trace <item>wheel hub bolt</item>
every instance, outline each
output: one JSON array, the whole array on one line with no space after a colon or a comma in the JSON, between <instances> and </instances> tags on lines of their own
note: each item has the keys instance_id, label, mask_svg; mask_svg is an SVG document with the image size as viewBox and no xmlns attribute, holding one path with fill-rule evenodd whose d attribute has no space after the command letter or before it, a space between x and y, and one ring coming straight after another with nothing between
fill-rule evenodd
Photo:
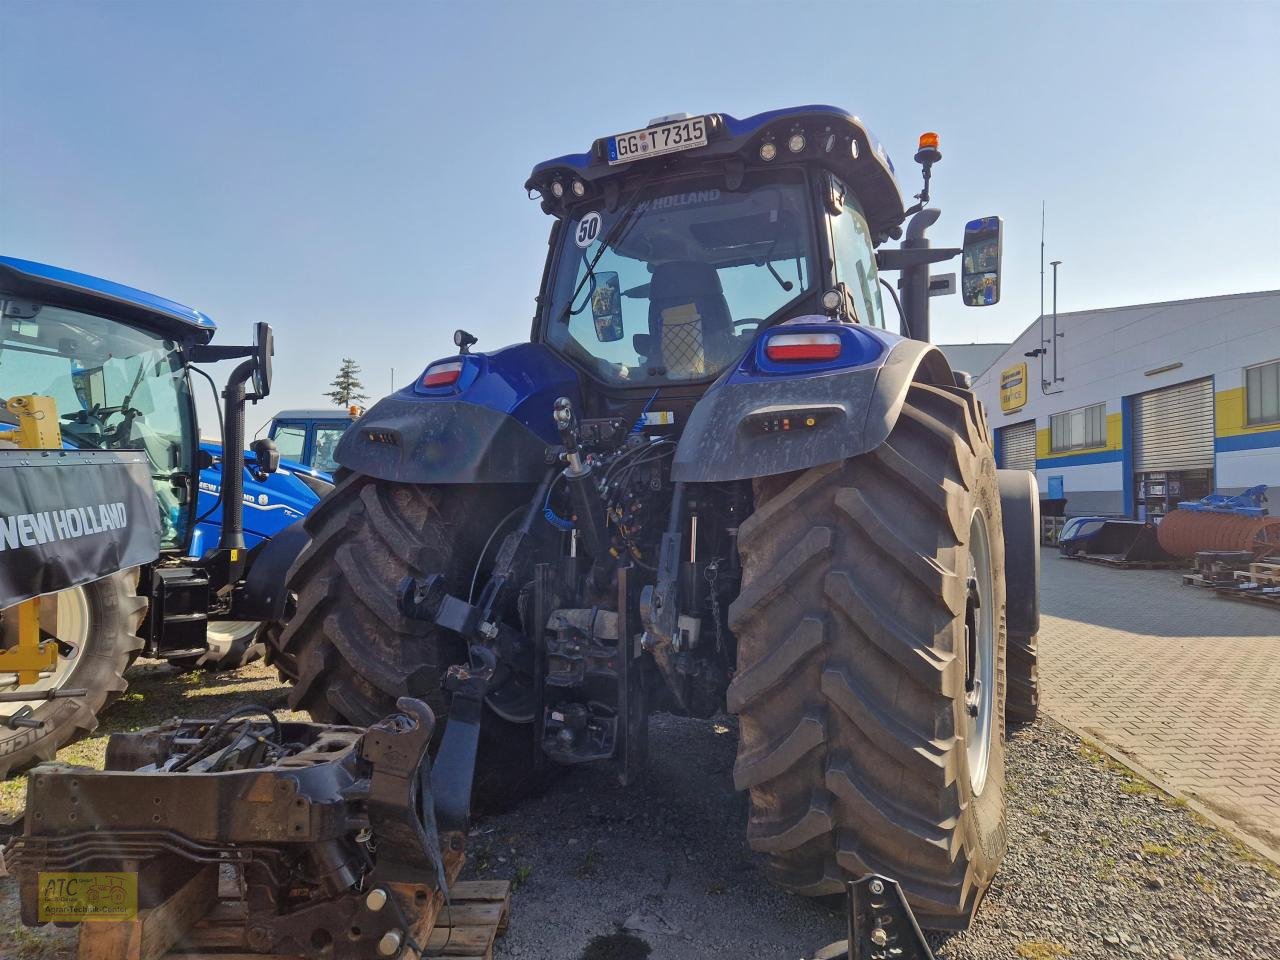
<instances>
[{"instance_id":1,"label":"wheel hub bolt","mask_svg":"<svg viewBox=\"0 0 1280 960\"><path fill-rule=\"evenodd\" d=\"M870 893L877 895L883 894L885 888L882 882L878 879L872 879L869 884Z\"/></svg>"},{"instance_id":2,"label":"wheel hub bolt","mask_svg":"<svg viewBox=\"0 0 1280 960\"><path fill-rule=\"evenodd\" d=\"M375 888L367 894L365 901L365 906L372 912L378 912L384 907L387 901L387 894L385 890L381 888Z\"/></svg>"}]
</instances>

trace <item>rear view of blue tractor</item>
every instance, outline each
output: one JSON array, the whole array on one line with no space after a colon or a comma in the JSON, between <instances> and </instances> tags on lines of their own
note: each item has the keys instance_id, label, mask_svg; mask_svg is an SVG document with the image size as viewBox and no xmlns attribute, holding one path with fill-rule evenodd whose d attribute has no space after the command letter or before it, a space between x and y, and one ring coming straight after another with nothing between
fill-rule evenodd
<instances>
[{"instance_id":1,"label":"rear view of blue tractor","mask_svg":"<svg viewBox=\"0 0 1280 960\"><path fill-rule=\"evenodd\" d=\"M886 152L856 117L830 106L804 106L740 119L724 114L666 117L535 167L527 183L553 222L530 342L479 354L469 333L455 333L456 354L430 364L412 385L378 402L340 441L338 485L304 521L310 540L289 573L294 610L272 654L296 682L291 701L322 720L375 721L405 694L450 710L450 723L478 723L477 799L520 793L552 766L608 761L629 782L645 768L648 715L660 709L704 718L727 709L741 719L735 785L751 794L748 840L783 885L808 896L842 892L846 881L873 873L897 879L926 927L966 926L1004 855L1004 720L1034 714L1038 500L1030 474L996 470L983 408L929 339L929 267L963 252L929 245L928 177L940 156L934 135L921 140L924 189L906 209ZM989 217L965 228L961 292L967 305L999 301L1000 221ZM433 773L438 800L473 758L442 754ZM898 272L897 290L879 276Z\"/></svg>"}]
</instances>

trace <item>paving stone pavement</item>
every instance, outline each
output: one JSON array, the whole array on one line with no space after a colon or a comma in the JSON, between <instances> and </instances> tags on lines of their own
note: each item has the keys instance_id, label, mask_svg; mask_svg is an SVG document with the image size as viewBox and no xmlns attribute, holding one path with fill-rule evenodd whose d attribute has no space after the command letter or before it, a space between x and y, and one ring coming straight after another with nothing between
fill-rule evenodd
<instances>
[{"instance_id":1,"label":"paving stone pavement","mask_svg":"<svg viewBox=\"0 0 1280 960\"><path fill-rule=\"evenodd\" d=\"M1206 589L1182 585L1180 572L1117 569L1061 558L1056 551L1043 550L1040 653L1043 707L1049 714L1109 744L1155 773L1165 786L1196 799L1274 849L1280 849L1280 610L1223 598Z\"/></svg>"}]
</instances>

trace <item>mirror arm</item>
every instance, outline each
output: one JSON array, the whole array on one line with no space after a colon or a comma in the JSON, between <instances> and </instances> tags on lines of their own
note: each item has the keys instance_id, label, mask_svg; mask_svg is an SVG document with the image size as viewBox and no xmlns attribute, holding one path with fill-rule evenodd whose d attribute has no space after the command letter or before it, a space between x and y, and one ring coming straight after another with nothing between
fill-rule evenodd
<instances>
[{"instance_id":1,"label":"mirror arm","mask_svg":"<svg viewBox=\"0 0 1280 960\"><path fill-rule=\"evenodd\" d=\"M962 252L961 248L930 248L912 248L882 249L877 252L877 268L881 271L904 270L915 266L942 262L954 258Z\"/></svg>"},{"instance_id":2,"label":"mirror arm","mask_svg":"<svg viewBox=\"0 0 1280 960\"><path fill-rule=\"evenodd\" d=\"M256 347L252 345L246 346L236 346L197 344L191 348L190 355L191 362L198 363L206 363L252 356L256 353Z\"/></svg>"}]
</instances>

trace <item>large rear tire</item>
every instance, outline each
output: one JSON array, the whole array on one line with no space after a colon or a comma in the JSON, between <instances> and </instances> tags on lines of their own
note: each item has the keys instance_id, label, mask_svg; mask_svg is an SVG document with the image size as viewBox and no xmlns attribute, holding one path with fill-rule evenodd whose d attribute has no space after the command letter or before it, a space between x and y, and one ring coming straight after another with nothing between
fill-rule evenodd
<instances>
[{"instance_id":1,"label":"large rear tire","mask_svg":"<svg viewBox=\"0 0 1280 960\"><path fill-rule=\"evenodd\" d=\"M75 647L74 652L61 657L52 675L31 686L31 690L85 688L87 696L26 701L33 711L33 719L43 722L43 727L11 729L0 724L0 781L39 762L52 760L59 749L98 727L98 716L128 688L123 674L144 645L136 633L147 606L146 599L137 595L138 571L133 569L41 598L40 627ZM14 675L0 676L0 692L20 691ZM24 707L23 703L0 704L0 713L11 714Z\"/></svg>"},{"instance_id":2,"label":"large rear tire","mask_svg":"<svg viewBox=\"0 0 1280 960\"><path fill-rule=\"evenodd\" d=\"M748 839L785 887L814 896L841 893L844 882L874 871L899 880L923 925L941 929L966 927L1002 859L1006 845L1004 798L1005 607L1000 505L994 463L983 416L972 396L960 390L915 384L887 443L870 454L757 483L756 510L739 531L745 583L729 614L738 642L738 672L729 689L729 706L741 718L735 785L751 792Z\"/></svg>"},{"instance_id":3,"label":"large rear tire","mask_svg":"<svg viewBox=\"0 0 1280 960\"><path fill-rule=\"evenodd\" d=\"M307 711L318 721L368 725L394 711L396 698L407 694L424 698L441 720L448 712L440 682L449 665L465 660L463 644L457 636L400 614L395 598L402 577L443 573L454 594L468 594L476 560L495 525L526 494L523 489L471 485L425 486L390 482L348 473L303 521L312 540L289 571L288 587L297 597L296 612L279 633L270 657L284 679L294 680L289 705ZM476 774L475 800L483 808L501 807L533 786L534 725L507 723L486 710Z\"/></svg>"}]
</instances>

